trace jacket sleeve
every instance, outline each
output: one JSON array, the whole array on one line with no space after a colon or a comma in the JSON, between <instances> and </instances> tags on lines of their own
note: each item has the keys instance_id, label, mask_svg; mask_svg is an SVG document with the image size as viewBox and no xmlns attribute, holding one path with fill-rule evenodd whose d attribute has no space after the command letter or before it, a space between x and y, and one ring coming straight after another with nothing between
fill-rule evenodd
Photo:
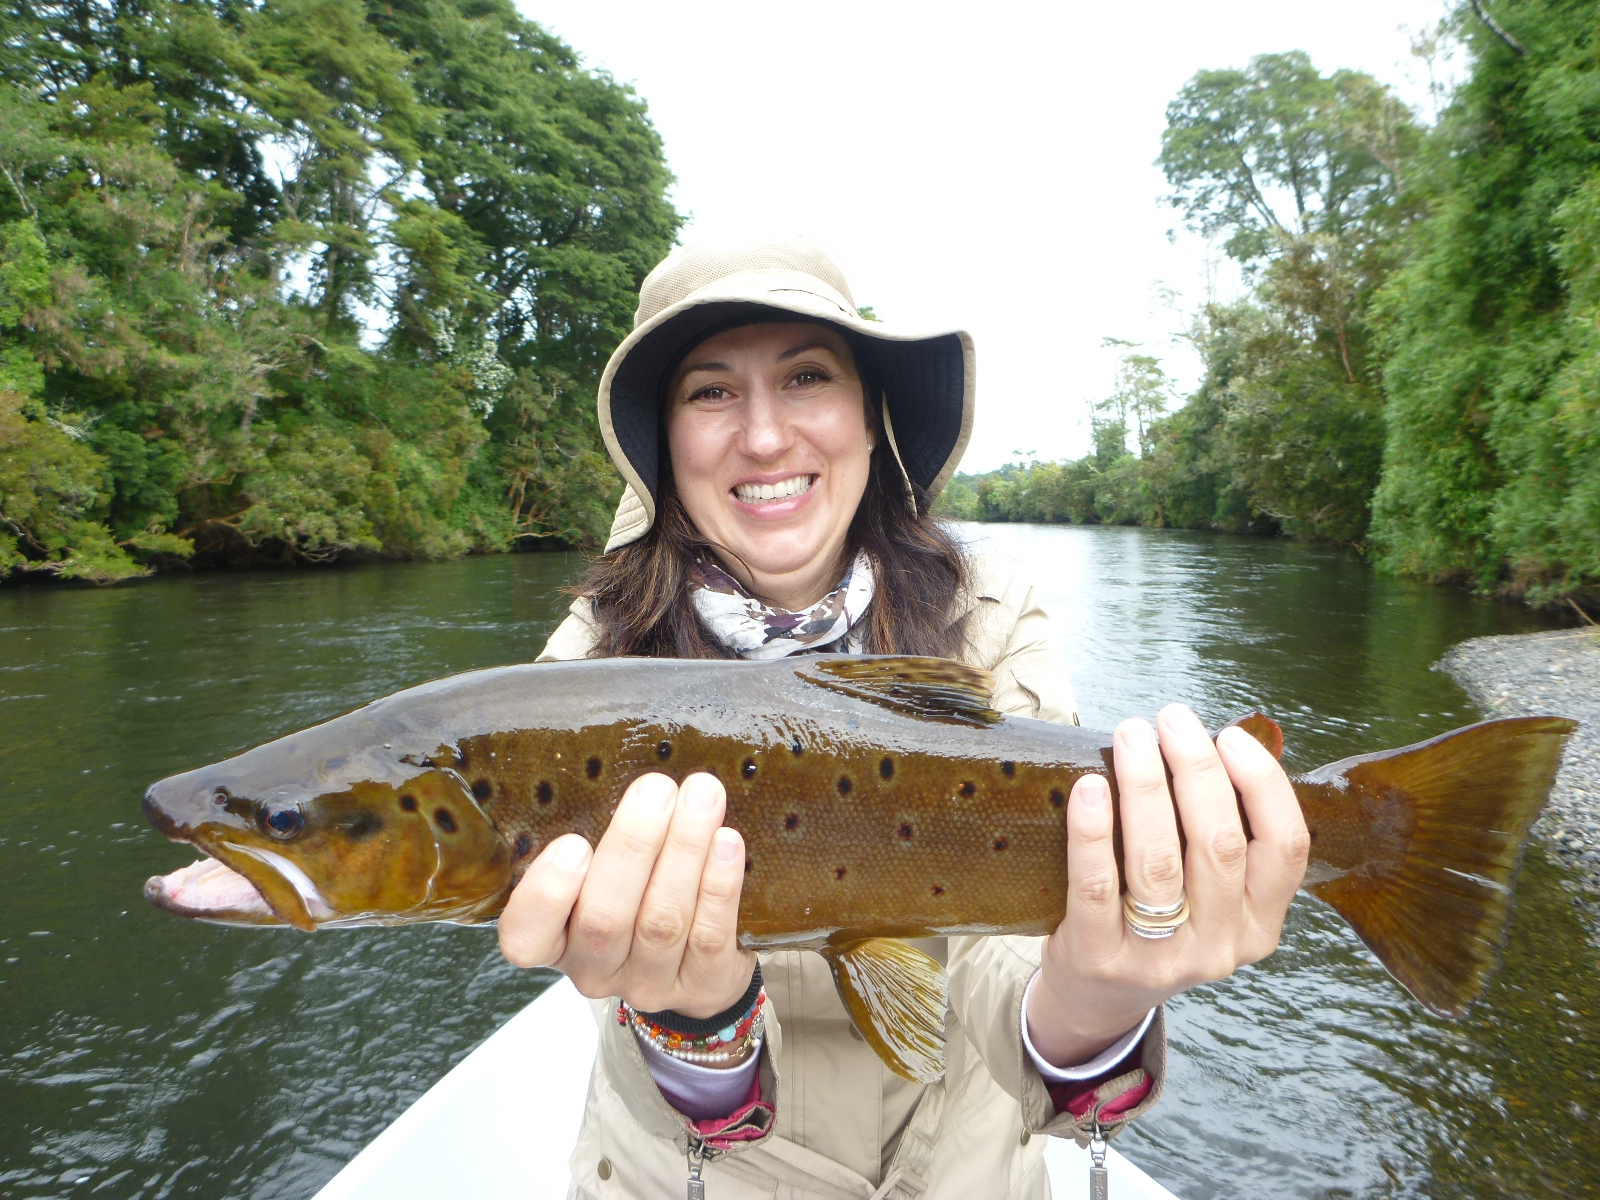
<instances>
[{"instance_id":1,"label":"jacket sleeve","mask_svg":"<svg viewBox=\"0 0 1600 1200\"><path fill-rule=\"evenodd\" d=\"M1043 937L951 937L948 968L951 1006L968 1039L1000 1086L1020 1102L1028 1131L1071 1136L1084 1143L1098 1121L1108 1137L1150 1108L1159 1097L1164 1069L1165 1041L1163 1013L1158 1012L1141 1043L1104 1077L1073 1084L1047 1084L1033 1064L1022 1039L1022 1005L1027 986L1041 964ZM1017 578L1015 570L982 558L974 563L973 605L968 620L969 661L989 669L995 677L995 706L1006 713L1071 724L1078 723L1070 682L1047 617L1032 587Z\"/></svg>"},{"instance_id":2,"label":"jacket sleeve","mask_svg":"<svg viewBox=\"0 0 1600 1200\"><path fill-rule=\"evenodd\" d=\"M580 597L570 605L568 614L550 637L535 661L544 662L580 659L588 657L596 644L597 632L594 625L591 605L588 599Z\"/></svg>"}]
</instances>

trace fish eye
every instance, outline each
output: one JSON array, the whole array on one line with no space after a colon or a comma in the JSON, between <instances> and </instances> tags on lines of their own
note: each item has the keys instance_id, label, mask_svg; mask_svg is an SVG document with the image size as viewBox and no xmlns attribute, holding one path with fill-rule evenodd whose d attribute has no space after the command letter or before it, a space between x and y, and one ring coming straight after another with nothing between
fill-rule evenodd
<instances>
[{"instance_id":1,"label":"fish eye","mask_svg":"<svg viewBox=\"0 0 1600 1200\"><path fill-rule=\"evenodd\" d=\"M269 836L279 840L288 840L298 835L304 828L305 820L303 812L296 806L268 807L264 805L260 812L259 821L265 833Z\"/></svg>"}]
</instances>

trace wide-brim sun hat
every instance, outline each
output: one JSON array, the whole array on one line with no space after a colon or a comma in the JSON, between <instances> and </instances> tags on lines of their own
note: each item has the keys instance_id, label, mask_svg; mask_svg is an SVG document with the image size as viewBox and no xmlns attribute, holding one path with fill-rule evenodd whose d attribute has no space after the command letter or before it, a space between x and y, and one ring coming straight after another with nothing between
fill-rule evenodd
<instances>
[{"instance_id":1,"label":"wide-brim sun hat","mask_svg":"<svg viewBox=\"0 0 1600 1200\"><path fill-rule=\"evenodd\" d=\"M952 476L971 436L975 399L975 354L972 338L964 330L912 331L862 317L840 269L808 238L794 237L735 243L698 242L677 248L644 279L633 330L610 357L598 390L598 418L607 449L627 485L604 550L608 552L642 538L654 523L659 502L663 450L661 408L667 375L690 349L712 334L738 325L791 317L836 325L845 333L862 368L880 390L885 433L906 477L932 501Z\"/></svg>"}]
</instances>

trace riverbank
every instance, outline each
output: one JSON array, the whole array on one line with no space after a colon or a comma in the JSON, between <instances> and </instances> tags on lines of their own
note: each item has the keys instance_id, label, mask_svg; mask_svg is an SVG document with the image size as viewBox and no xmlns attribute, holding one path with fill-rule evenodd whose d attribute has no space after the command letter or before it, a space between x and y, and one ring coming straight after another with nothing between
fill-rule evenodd
<instances>
[{"instance_id":1,"label":"riverbank","mask_svg":"<svg viewBox=\"0 0 1600 1200\"><path fill-rule=\"evenodd\" d=\"M1555 857L1578 876L1583 885L1595 894L1584 906L1600 912L1600 630L1581 629L1477 638L1456 645L1438 663L1462 685L1487 715L1495 717L1553 713L1575 718L1582 723L1569 742L1548 808L1534 827Z\"/></svg>"}]
</instances>

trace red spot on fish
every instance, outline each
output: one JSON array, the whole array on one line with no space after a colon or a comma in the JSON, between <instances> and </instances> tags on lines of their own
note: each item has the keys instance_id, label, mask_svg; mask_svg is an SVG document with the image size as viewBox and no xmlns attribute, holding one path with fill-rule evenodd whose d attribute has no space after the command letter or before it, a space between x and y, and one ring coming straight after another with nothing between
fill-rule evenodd
<instances>
[{"instance_id":1,"label":"red spot on fish","mask_svg":"<svg viewBox=\"0 0 1600 1200\"><path fill-rule=\"evenodd\" d=\"M843 866L835 867L834 876L836 880L842 880L845 876L848 870Z\"/></svg>"},{"instance_id":2,"label":"red spot on fish","mask_svg":"<svg viewBox=\"0 0 1600 1200\"><path fill-rule=\"evenodd\" d=\"M936 897L940 897L944 895L946 889L941 885L935 883L932 887L932 894Z\"/></svg>"}]
</instances>

